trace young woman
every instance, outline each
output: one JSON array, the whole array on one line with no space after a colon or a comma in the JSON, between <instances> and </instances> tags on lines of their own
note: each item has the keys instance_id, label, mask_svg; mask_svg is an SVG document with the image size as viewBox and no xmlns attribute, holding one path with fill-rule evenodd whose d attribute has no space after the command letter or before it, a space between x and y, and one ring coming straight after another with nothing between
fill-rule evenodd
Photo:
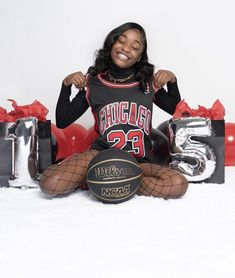
<instances>
[{"instance_id":1,"label":"young woman","mask_svg":"<svg viewBox=\"0 0 235 278\"><path fill-rule=\"evenodd\" d=\"M88 69L88 74L84 75L81 71L68 75L63 82L56 109L56 123L59 128L65 128L76 120L90 107L94 116L97 135L89 150L83 153L75 154L58 164L50 166L42 175L40 181L40 186L43 192L54 195L66 194L78 188L85 189L87 168L90 161L98 152L108 148L118 148L126 150L138 160L143 171L143 178L137 194L167 198L175 198L180 197L187 191L188 183L184 176L169 168L151 163L150 153L152 148L151 143L151 127L153 103L170 114L174 113L176 105L181 100L175 75L171 72L166 70L160 70L154 74L154 66L148 62L146 37L144 29L138 24L130 22L117 27L108 34L104 42L103 48L98 51L94 65ZM73 84L79 91L74 99L70 102L71 88ZM167 85L167 90L162 86Z\"/></svg>"}]
</instances>

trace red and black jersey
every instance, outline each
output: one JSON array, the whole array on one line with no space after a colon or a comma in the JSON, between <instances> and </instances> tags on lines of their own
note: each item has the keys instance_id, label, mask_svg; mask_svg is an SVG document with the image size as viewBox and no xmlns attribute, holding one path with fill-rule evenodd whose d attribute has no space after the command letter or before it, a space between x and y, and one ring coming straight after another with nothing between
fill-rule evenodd
<instances>
[{"instance_id":1,"label":"red and black jersey","mask_svg":"<svg viewBox=\"0 0 235 278\"><path fill-rule=\"evenodd\" d=\"M103 74L96 76L89 75L88 80L88 90L80 90L72 100L70 100L71 92L71 86L66 86L62 84L60 95L57 102L56 111L56 125L60 128L65 128L81 117L90 106L92 110L95 120L95 125L96 129L100 134L96 141L94 141L92 147L101 150L106 148L115 147L127 150L141 161L148 161L151 150L151 143L150 139L151 131L152 107L152 103L156 104L160 108L170 114L174 113L176 106L181 99L177 83L167 83L167 91L164 87L156 91L149 83L149 90L145 94L140 88L138 82L119 84L112 83L105 80Z\"/></svg>"},{"instance_id":2,"label":"red and black jersey","mask_svg":"<svg viewBox=\"0 0 235 278\"><path fill-rule=\"evenodd\" d=\"M148 89L145 93L140 89L139 82L125 83L126 84L109 82L105 79L103 74L99 74L96 76L89 76L88 79L86 95L88 101L95 119L95 127L99 135L97 139L92 143L92 148L100 150L111 148L116 148L126 150L140 161L149 161L149 155L151 151L151 139L153 100L156 90L151 84L148 84Z\"/></svg>"}]
</instances>

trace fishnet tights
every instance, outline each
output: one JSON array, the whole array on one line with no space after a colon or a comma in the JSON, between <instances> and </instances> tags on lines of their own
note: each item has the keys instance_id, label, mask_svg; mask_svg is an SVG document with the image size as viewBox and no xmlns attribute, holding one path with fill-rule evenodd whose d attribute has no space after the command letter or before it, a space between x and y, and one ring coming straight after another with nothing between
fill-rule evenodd
<instances>
[{"instance_id":1,"label":"fishnet tights","mask_svg":"<svg viewBox=\"0 0 235 278\"><path fill-rule=\"evenodd\" d=\"M163 167L159 165L148 163L141 163L140 166L143 171L142 181L137 193L139 195L151 196L158 197L162 197L166 199L173 198L178 198L184 195L188 187L188 183L185 177L176 171L171 169L167 167Z\"/></svg>"},{"instance_id":2,"label":"fishnet tights","mask_svg":"<svg viewBox=\"0 0 235 278\"><path fill-rule=\"evenodd\" d=\"M89 151L82 153L75 154L64 160L61 163L52 165L43 173L39 181L39 185L42 191L48 194L57 195L67 194L71 192L77 188L86 189L86 175L88 166L91 159L100 151L94 150L89 150Z\"/></svg>"},{"instance_id":3,"label":"fishnet tights","mask_svg":"<svg viewBox=\"0 0 235 278\"><path fill-rule=\"evenodd\" d=\"M76 154L66 159L58 164L51 165L42 175L39 182L40 187L43 192L53 195L61 195L69 193L76 189L76 188L87 189L86 180L87 169L91 159L100 151L94 150L89 150L87 152ZM166 199L171 198L177 198L182 196L187 191L188 183L185 177L177 172L169 168L149 163L141 163L140 166L143 171L143 175L141 184L138 190L138 194L142 195L158 197L162 197Z\"/></svg>"}]
</instances>

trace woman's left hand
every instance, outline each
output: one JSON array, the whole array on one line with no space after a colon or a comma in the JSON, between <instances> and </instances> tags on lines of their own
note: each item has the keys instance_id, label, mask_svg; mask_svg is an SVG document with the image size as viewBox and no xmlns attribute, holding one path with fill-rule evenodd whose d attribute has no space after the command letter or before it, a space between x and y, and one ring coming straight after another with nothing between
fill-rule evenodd
<instances>
[{"instance_id":1,"label":"woman's left hand","mask_svg":"<svg viewBox=\"0 0 235 278\"><path fill-rule=\"evenodd\" d=\"M163 87L167 82L171 82L172 83L176 82L176 78L173 72L166 70L158 70L157 73L154 74L154 83L155 87L159 88L159 89Z\"/></svg>"}]
</instances>

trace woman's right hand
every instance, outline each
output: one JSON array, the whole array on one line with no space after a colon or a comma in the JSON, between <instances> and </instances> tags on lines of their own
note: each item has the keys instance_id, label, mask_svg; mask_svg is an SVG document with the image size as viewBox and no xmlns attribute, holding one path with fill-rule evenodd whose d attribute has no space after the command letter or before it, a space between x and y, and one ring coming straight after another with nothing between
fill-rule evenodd
<instances>
[{"instance_id":1,"label":"woman's right hand","mask_svg":"<svg viewBox=\"0 0 235 278\"><path fill-rule=\"evenodd\" d=\"M80 71L78 72L76 72L69 75L63 80L64 85L67 86L73 85L78 89L80 89L86 87L87 83L87 81L85 75Z\"/></svg>"}]
</instances>

